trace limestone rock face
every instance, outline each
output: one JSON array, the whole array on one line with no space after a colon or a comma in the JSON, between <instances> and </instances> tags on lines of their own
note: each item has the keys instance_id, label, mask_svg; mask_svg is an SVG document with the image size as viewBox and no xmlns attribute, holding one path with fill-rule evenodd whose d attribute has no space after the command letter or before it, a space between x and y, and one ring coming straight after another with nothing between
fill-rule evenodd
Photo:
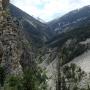
<instances>
[{"instance_id":1,"label":"limestone rock face","mask_svg":"<svg viewBox=\"0 0 90 90\"><path fill-rule=\"evenodd\" d=\"M27 40L25 38L23 34L21 29L22 29L20 25L16 24L19 22L17 21L11 17L9 16L5 18L4 18L2 22L0 22L0 59L1 65L5 67L7 73L12 74L21 74L22 72L22 68L25 68L30 66L31 64L31 58L29 44Z\"/></svg>"},{"instance_id":2,"label":"limestone rock face","mask_svg":"<svg viewBox=\"0 0 90 90\"><path fill-rule=\"evenodd\" d=\"M19 37L18 32L19 34L18 26L14 23L12 18L10 17L6 17L6 19L5 17L1 23L0 21L0 28L1 28L0 32L1 36L0 34L1 49L2 49L1 56L2 54L1 58L2 60L1 61L1 65L5 65L4 66L6 69L7 73L19 74L18 73L20 69L20 73L22 70L22 69L19 62L20 61L21 49L22 47L20 46L22 46L19 40Z\"/></svg>"},{"instance_id":3,"label":"limestone rock face","mask_svg":"<svg viewBox=\"0 0 90 90\"><path fill-rule=\"evenodd\" d=\"M23 29L21 24L20 23L16 18L12 18L7 12L4 6L7 6L9 1L10 0L0 0L0 7L2 8L0 12L0 63L5 69L7 74L19 75L23 73L22 68L21 64L23 65L24 66L23 68L25 68L25 65L27 65L26 67L30 66L29 65L28 61L32 60L31 59L29 51L28 51L25 49L28 48L28 50L29 50L28 43L28 42L25 38L23 34L21 29ZM24 51L26 50L28 54L28 60L27 58L24 62L24 58L22 58L22 56L25 57L26 53L25 55L26 52ZM21 63L20 65L20 61Z\"/></svg>"}]
</instances>

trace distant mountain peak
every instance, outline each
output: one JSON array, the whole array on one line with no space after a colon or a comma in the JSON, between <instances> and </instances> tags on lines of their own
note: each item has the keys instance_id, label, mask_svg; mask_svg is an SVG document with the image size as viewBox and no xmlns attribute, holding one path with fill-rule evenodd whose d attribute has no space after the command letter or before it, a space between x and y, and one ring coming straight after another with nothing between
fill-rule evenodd
<instances>
[{"instance_id":1,"label":"distant mountain peak","mask_svg":"<svg viewBox=\"0 0 90 90\"><path fill-rule=\"evenodd\" d=\"M83 23L82 20L87 20L85 19L89 20L90 18L90 5L89 5L87 6L86 6L82 8L71 11L63 16L50 22L49 21L49 25L53 28L51 29L56 30L58 27L59 29L58 31L60 32L60 30L62 31L66 30L67 26L69 29L69 27L73 27L73 24L75 28L77 26L81 23ZM60 26L59 24L60 22ZM78 23L78 24L77 25L77 23Z\"/></svg>"}]
</instances>

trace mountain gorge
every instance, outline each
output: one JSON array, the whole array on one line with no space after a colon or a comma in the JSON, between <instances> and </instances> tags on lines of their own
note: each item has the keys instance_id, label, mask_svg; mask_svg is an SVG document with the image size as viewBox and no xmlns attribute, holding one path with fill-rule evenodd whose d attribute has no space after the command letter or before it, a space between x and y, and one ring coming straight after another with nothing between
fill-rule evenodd
<instances>
[{"instance_id":1,"label":"mountain gorge","mask_svg":"<svg viewBox=\"0 0 90 90\"><path fill-rule=\"evenodd\" d=\"M48 25L37 20L23 11L14 6L15 5L10 4L10 9L11 15L17 18L22 22L23 28L23 29L28 40L30 39L28 38L32 38L32 40L34 44L33 45L37 44L35 45L40 46L42 45L47 41L51 39L54 35L53 30L52 32L52 28L51 30L50 27Z\"/></svg>"},{"instance_id":2,"label":"mountain gorge","mask_svg":"<svg viewBox=\"0 0 90 90\"><path fill-rule=\"evenodd\" d=\"M1 0L0 4L1 8L0 13L0 61L0 90L52 90L90 90L90 74L89 76L90 70L89 68L90 64L90 59L89 61L90 55L90 6L86 6L77 10L72 11L61 17L52 21L45 23L39 21L33 17L29 15L15 6L11 4L7 3L2 5L1 1L2 2L6 3L5 2L4 0Z\"/></svg>"}]
</instances>

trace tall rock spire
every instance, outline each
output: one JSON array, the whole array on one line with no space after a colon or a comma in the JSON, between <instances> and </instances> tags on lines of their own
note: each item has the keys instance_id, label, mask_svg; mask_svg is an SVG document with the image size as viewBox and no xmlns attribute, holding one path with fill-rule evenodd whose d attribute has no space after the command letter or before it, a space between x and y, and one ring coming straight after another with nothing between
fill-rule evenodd
<instances>
[{"instance_id":1,"label":"tall rock spire","mask_svg":"<svg viewBox=\"0 0 90 90\"><path fill-rule=\"evenodd\" d=\"M22 74L22 68L19 61L20 61L21 56L22 52L22 42L19 40L21 40L20 35L20 31L21 27L14 22L16 22L13 17L10 17L12 16L8 14L9 12L8 10L9 0L0 0L0 65L4 67L7 74L19 75Z\"/></svg>"}]
</instances>

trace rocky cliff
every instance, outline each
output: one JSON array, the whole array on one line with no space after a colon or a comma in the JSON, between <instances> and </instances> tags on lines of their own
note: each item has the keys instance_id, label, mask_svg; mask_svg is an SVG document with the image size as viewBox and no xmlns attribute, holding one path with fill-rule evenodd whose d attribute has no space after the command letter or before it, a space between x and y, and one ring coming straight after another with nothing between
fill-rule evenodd
<instances>
[{"instance_id":1,"label":"rocky cliff","mask_svg":"<svg viewBox=\"0 0 90 90\"><path fill-rule=\"evenodd\" d=\"M30 64L29 61L31 61L31 57L30 53L32 53L28 50L30 50L28 41L26 40L22 31L23 28L19 21L17 19L10 16L8 8L3 7L10 4L8 4L9 2L9 0L7 4L3 4L2 6L2 3L6 2L3 0L1 0L0 5L1 5L0 16L0 60L1 66L3 66L8 74L12 74L16 75L20 74L20 76L23 72L22 70L31 65L28 64Z\"/></svg>"}]
</instances>

